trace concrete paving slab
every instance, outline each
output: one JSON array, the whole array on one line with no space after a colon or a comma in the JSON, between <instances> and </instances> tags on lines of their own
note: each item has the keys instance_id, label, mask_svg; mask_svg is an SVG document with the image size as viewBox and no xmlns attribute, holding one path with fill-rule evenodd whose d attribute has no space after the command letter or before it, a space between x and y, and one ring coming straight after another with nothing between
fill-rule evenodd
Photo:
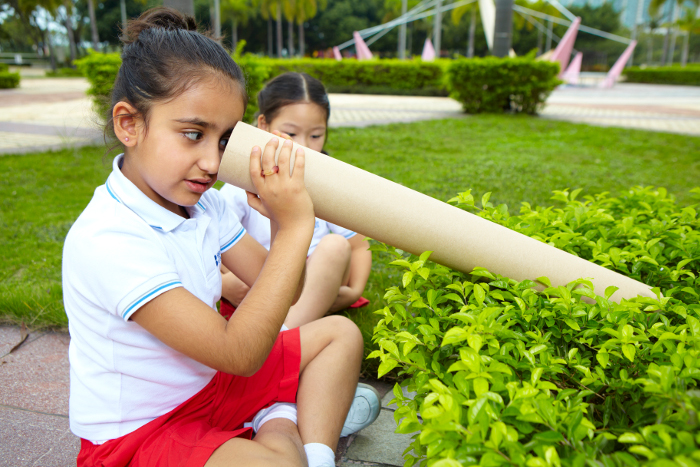
<instances>
[{"instance_id":1,"label":"concrete paving slab","mask_svg":"<svg viewBox=\"0 0 700 467\"><path fill-rule=\"evenodd\" d=\"M404 466L403 452L410 445L412 434L395 434L396 424L393 417L393 410L382 409L378 419L373 424L357 433L345 456L350 461L370 462L392 466Z\"/></svg>"},{"instance_id":2,"label":"concrete paving slab","mask_svg":"<svg viewBox=\"0 0 700 467\"><path fill-rule=\"evenodd\" d=\"M383 408L387 408L393 410L397 409L397 404L389 404L390 401L394 399L393 388L392 385L392 390L386 393L382 399L381 403ZM415 398L416 392L406 390L406 387L401 387L404 397L411 399Z\"/></svg>"},{"instance_id":3,"label":"concrete paving slab","mask_svg":"<svg viewBox=\"0 0 700 467\"><path fill-rule=\"evenodd\" d=\"M69 368L68 355L69 335L60 333L47 333L37 335L33 334L16 350L0 359L0 405L49 414L68 416L69 385ZM0 342L17 342L19 337L18 328L2 327L0 331Z\"/></svg>"},{"instance_id":4,"label":"concrete paving slab","mask_svg":"<svg viewBox=\"0 0 700 467\"><path fill-rule=\"evenodd\" d=\"M3 441L0 445L0 467L65 467L74 466L80 444L79 439L70 433L68 418L61 416L50 416L9 407L0 406L0 435Z\"/></svg>"}]
</instances>

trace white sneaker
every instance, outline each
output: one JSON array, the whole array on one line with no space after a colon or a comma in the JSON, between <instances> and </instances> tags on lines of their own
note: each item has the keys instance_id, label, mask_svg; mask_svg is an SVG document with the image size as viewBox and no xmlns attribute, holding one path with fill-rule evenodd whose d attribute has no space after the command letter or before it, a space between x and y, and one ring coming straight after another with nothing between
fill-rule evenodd
<instances>
[{"instance_id":1,"label":"white sneaker","mask_svg":"<svg viewBox=\"0 0 700 467\"><path fill-rule=\"evenodd\" d=\"M371 386L363 383L359 383L356 390L353 402L349 411L341 433L341 437L345 437L357 432L373 423L378 417L381 407L379 393Z\"/></svg>"}]
</instances>

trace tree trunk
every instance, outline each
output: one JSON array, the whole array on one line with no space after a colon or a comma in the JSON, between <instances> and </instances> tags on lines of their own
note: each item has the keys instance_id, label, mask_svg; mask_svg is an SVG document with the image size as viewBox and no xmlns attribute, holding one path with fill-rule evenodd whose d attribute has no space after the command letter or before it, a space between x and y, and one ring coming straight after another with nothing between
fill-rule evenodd
<instances>
[{"instance_id":1,"label":"tree trunk","mask_svg":"<svg viewBox=\"0 0 700 467\"><path fill-rule=\"evenodd\" d=\"M305 54L305 46L304 25L304 21L302 21L298 24L299 46L299 52L301 57L303 58Z\"/></svg>"},{"instance_id":2,"label":"tree trunk","mask_svg":"<svg viewBox=\"0 0 700 467\"><path fill-rule=\"evenodd\" d=\"M495 26L493 48L493 55L496 57L508 57L512 44L513 14L512 10L513 0L495 0L496 10Z\"/></svg>"},{"instance_id":3,"label":"tree trunk","mask_svg":"<svg viewBox=\"0 0 700 467\"><path fill-rule=\"evenodd\" d=\"M412 56L412 42L414 26L413 21L409 26L407 33L408 37L407 38L407 58L411 58Z\"/></svg>"},{"instance_id":4,"label":"tree trunk","mask_svg":"<svg viewBox=\"0 0 700 467\"><path fill-rule=\"evenodd\" d=\"M280 58L282 57L282 51L283 41L282 32L281 3L277 3L276 22L276 31L277 35L276 39L277 45L277 57Z\"/></svg>"},{"instance_id":5,"label":"tree trunk","mask_svg":"<svg viewBox=\"0 0 700 467\"><path fill-rule=\"evenodd\" d=\"M552 39L553 29L553 23L552 21L548 21L547 37L546 41L545 50L547 52L551 50Z\"/></svg>"},{"instance_id":6,"label":"tree trunk","mask_svg":"<svg viewBox=\"0 0 700 467\"><path fill-rule=\"evenodd\" d=\"M476 6L473 5L471 11L471 15L469 33L468 41L467 58L474 58L474 46L476 23Z\"/></svg>"},{"instance_id":7,"label":"tree trunk","mask_svg":"<svg viewBox=\"0 0 700 467\"><path fill-rule=\"evenodd\" d=\"M398 52L398 58L402 60L406 59L406 32L407 26L405 22L399 26ZM407 12L407 0L402 0L401 16L404 16Z\"/></svg>"},{"instance_id":8,"label":"tree trunk","mask_svg":"<svg viewBox=\"0 0 700 467\"><path fill-rule=\"evenodd\" d=\"M689 45L690 31L688 31L684 36L683 46L681 60L681 65L682 67L686 67L688 59L689 49Z\"/></svg>"},{"instance_id":9,"label":"tree trunk","mask_svg":"<svg viewBox=\"0 0 700 467\"><path fill-rule=\"evenodd\" d=\"M293 26L294 26L293 21L288 21L288 50L289 56L290 58L294 56L295 54L294 45Z\"/></svg>"},{"instance_id":10,"label":"tree trunk","mask_svg":"<svg viewBox=\"0 0 700 467\"><path fill-rule=\"evenodd\" d=\"M190 16L194 17L195 12L194 9L194 0L163 0L163 6L170 7Z\"/></svg>"},{"instance_id":11,"label":"tree trunk","mask_svg":"<svg viewBox=\"0 0 700 467\"><path fill-rule=\"evenodd\" d=\"M122 31L126 30L127 19L126 4L126 0L120 0L121 19Z\"/></svg>"},{"instance_id":12,"label":"tree trunk","mask_svg":"<svg viewBox=\"0 0 700 467\"><path fill-rule=\"evenodd\" d=\"M670 33L670 28L666 27L666 33L664 37L662 53L661 61L660 65L665 65L667 60L667 55L669 43ZM670 13L668 17L670 23ZM676 0L671 0L674 1Z\"/></svg>"},{"instance_id":13,"label":"tree trunk","mask_svg":"<svg viewBox=\"0 0 700 467\"><path fill-rule=\"evenodd\" d=\"M95 14L94 1L92 0L87 0L91 29L91 36L93 44L93 49L97 52L99 49L99 39L96 20Z\"/></svg>"},{"instance_id":14,"label":"tree trunk","mask_svg":"<svg viewBox=\"0 0 700 467\"><path fill-rule=\"evenodd\" d=\"M237 21L236 16L232 17L232 50L235 51L237 47L238 43Z\"/></svg>"},{"instance_id":15,"label":"tree trunk","mask_svg":"<svg viewBox=\"0 0 700 467\"><path fill-rule=\"evenodd\" d=\"M647 58L647 66L651 66L652 65L653 57L653 29L652 31L650 27L650 31L647 42L648 43Z\"/></svg>"},{"instance_id":16,"label":"tree trunk","mask_svg":"<svg viewBox=\"0 0 700 467\"><path fill-rule=\"evenodd\" d=\"M538 28L537 45L537 56L540 56L543 52L542 48L543 46L543 34L542 30Z\"/></svg>"},{"instance_id":17,"label":"tree trunk","mask_svg":"<svg viewBox=\"0 0 700 467\"><path fill-rule=\"evenodd\" d=\"M441 43L442 13L441 9L442 7L442 0L437 0L437 4L435 8L436 12L434 20L434 47L436 55L436 58L440 58Z\"/></svg>"},{"instance_id":18,"label":"tree trunk","mask_svg":"<svg viewBox=\"0 0 700 467\"><path fill-rule=\"evenodd\" d=\"M214 35L217 39L221 38L221 15L220 0L214 0L214 16L212 19L213 21Z\"/></svg>"},{"instance_id":19,"label":"tree trunk","mask_svg":"<svg viewBox=\"0 0 700 467\"><path fill-rule=\"evenodd\" d=\"M268 26L267 30L268 34L267 36L268 42L268 56L272 57L273 53L273 40L272 25L272 21L271 17L268 17L267 22L267 26Z\"/></svg>"},{"instance_id":20,"label":"tree trunk","mask_svg":"<svg viewBox=\"0 0 700 467\"><path fill-rule=\"evenodd\" d=\"M70 58L71 66L73 66L73 62L77 56L77 52L75 40L74 33L70 16L70 12L67 8L66 12L66 16L64 21L64 25L66 28L69 42Z\"/></svg>"},{"instance_id":21,"label":"tree trunk","mask_svg":"<svg viewBox=\"0 0 700 467\"><path fill-rule=\"evenodd\" d=\"M674 60L676 39L677 39L677 28L676 24L678 14L677 13L677 5L675 0L671 0L672 2L672 24L671 29L672 27L670 47L668 59L668 65L672 65Z\"/></svg>"},{"instance_id":22,"label":"tree trunk","mask_svg":"<svg viewBox=\"0 0 700 467\"><path fill-rule=\"evenodd\" d=\"M49 48L50 60L50 64L52 71L56 72L57 68L56 57L55 51L52 40L50 30L47 29L46 34L46 40Z\"/></svg>"}]
</instances>

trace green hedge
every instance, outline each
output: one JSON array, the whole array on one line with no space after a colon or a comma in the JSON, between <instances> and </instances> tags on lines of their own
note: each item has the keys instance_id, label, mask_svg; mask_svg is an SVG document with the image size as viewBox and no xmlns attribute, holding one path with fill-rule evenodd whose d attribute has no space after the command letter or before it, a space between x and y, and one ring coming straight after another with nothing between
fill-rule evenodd
<instances>
[{"instance_id":1,"label":"green hedge","mask_svg":"<svg viewBox=\"0 0 700 467\"><path fill-rule=\"evenodd\" d=\"M627 68L624 73L627 82L636 83L668 84L700 86L700 65L689 65L685 67L674 66L651 68L643 68L635 67Z\"/></svg>"},{"instance_id":2,"label":"green hedge","mask_svg":"<svg viewBox=\"0 0 700 467\"><path fill-rule=\"evenodd\" d=\"M500 113L505 111L522 112L529 114L535 114L551 92L560 82L557 77L559 70L558 64L545 61L535 61L528 58L488 58L462 59L454 60L447 69L448 87L451 97L460 102L467 113Z\"/></svg>"},{"instance_id":3,"label":"green hedge","mask_svg":"<svg viewBox=\"0 0 700 467\"><path fill-rule=\"evenodd\" d=\"M699 205L679 207L664 189L635 188L613 198L606 193L577 199L580 190L554 192L561 205L535 208L524 202L519 215L510 215L505 205L492 206L486 193L479 208L468 191L449 201L490 220L656 287L657 299L639 297L617 303L609 299L617 288L609 287L602 296L594 294L592 284L585 279L538 291L532 281L518 282L477 267L471 274L462 274L426 261L429 253L414 258L379 244L372 249L387 251L398 259L393 263L404 271L402 284L386 290L387 305L373 335L380 348L369 356L381 359L379 375L398 368L403 387L418 394L407 399L398 384L394 389L399 433L419 432L411 446L414 452L405 455L407 466L426 459L431 467L456 467L469 465L546 467L681 466L700 466L700 391L697 384L700 377L700 228ZM537 278L547 286L548 278Z\"/></svg>"},{"instance_id":4,"label":"green hedge","mask_svg":"<svg viewBox=\"0 0 700 467\"><path fill-rule=\"evenodd\" d=\"M77 68L63 67L56 70L57 71L52 71L46 72L46 77L82 77L83 75L82 71Z\"/></svg>"},{"instance_id":5,"label":"green hedge","mask_svg":"<svg viewBox=\"0 0 700 467\"><path fill-rule=\"evenodd\" d=\"M119 53L113 53L103 54L94 52L90 52L87 56L74 62L81 74L87 78L90 84L87 94L93 97L94 104L101 117L105 117L110 105L110 98L112 89L121 64L121 58Z\"/></svg>"},{"instance_id":6,"label":"green hedge","mask_svg":"<svg viewBox=\"0 0 700 467\"><path fill-rule=\"evenodd\" d=\"M239 56L240 48L233 56L243 69L246 76L249 105L245 118L249 122L257 109L256 95L269 79L288 71L305 72L321 80L331 92L374 93L409 95L446 95L448 87L453 97L462 103L466 113L509 111L535 113L540 105L559 82L556 77L559 66L548 62L536 62L526 58L508 59L487 58L483 59L439 60L432 62L389 60L365 60L299 59L283 60L259 57L249 54ZM90 82L89 94L94 97L100 111L106 110L110 92L121 62L119 54L106 54L92 53L76 62L78 69Z\"/></svg>"},{"instance_id":7,"label":"green hedge","mask_svg":"<svg viewBox=\"0 0 700 467\"><path fill-rule=\"evenodd\" d=\"M10 89L14 88L19 87L20 79L20 73L13 73L6 71L0 71L0 89Z\"/></svg>"},{"instance_id":8,"label":"green hedge","mask_svg":"<svg viewBox=\"0 0 700 467\"><path fill-rule=\"evenodd\" d=\"M0 63L0 73L4 72L8 72L9 70L9 65L4 63Z\"/></svg>"}]
</instances>

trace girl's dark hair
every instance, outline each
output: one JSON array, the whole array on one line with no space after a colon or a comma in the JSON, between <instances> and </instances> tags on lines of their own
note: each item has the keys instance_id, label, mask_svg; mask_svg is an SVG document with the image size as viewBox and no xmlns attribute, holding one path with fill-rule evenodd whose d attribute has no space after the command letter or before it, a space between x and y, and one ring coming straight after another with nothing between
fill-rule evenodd
<instances>
[{"instance_id":1,"label":"girl's dark hair","mask_svg":"<svg viewBox=\"0 0 700 467\"><path fill-rule=\"evenodd\" d=\"M282 107L292 104L306 102L318 104L325 112L327 123L330 116L330 104L326 90L321 81L305 73L288 72L273 78L258 94L259 114L263 115L268 123L276 117Z\"/></svg>"},{"instance_id":2,"label":"girl's dark hair","mask_svg":"<svg viewBox=\"0 0 700 467\"><path fill-rule=\"evenodd\" d=\"M137 19L129 21L121 39L124 44L122 52L122 62L111 95L111 103L106 120L111 123L113 107L120 101L126 101L134 107L147 125L149 111L155 103L172 100L180 95L197 82L209 77L231 80L239 85L244 106L248 104L245 89L245 79L241 70L224 48L209 35L198 32L194 18L169 8L159 7L148 10ZM107 124L107 130L113 130L113 125Z\"/></svg>"}]
</instances>

